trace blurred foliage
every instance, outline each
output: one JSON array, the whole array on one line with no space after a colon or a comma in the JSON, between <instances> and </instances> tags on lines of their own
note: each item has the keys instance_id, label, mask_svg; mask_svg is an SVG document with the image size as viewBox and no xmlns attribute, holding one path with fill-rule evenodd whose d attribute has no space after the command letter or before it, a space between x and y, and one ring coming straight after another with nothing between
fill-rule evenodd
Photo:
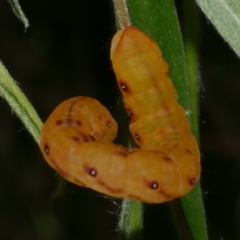
<instances>
[{"instance_id":1,"label":"blurred foliage","mask_svg":"<svg viewBox=\"0 0 240 240\"><path fill-rule=\"evenodd\" d=\"M197 3L207 17L216 28L220 34L221 34L225 41L227 41L230 46L235 52L239 57L240 55L240 31L235 30L240 28L240 2L237 0L220 0L222 1L216 0L196 0Z\"/></svg>"}]
</instances>

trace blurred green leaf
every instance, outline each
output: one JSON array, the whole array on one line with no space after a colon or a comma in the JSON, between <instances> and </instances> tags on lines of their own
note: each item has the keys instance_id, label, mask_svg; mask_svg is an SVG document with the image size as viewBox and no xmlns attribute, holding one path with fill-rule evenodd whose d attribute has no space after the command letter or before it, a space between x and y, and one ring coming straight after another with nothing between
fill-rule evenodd
<instances>
[{"instance_id":1,"label":"blurred green leaf","mask_svg":"<svg viewBox=\"0 0 240 240\"><path fill-rule=\"evenodd\" d=\"M240 1L238 0L196 0L199 6L205 14L208 19L209 19L219 32L221 34L225 41L227 41L231 47L236 53L239 57L240 55L240 30L239 32L240 26Z\"/></svg>"},{"instance_id":2,"label":"blurred green leaf","mask_svg":"<svg viewBox=\"0 0 240 240\"><path fill-rule=\"evenodd\" d=\"M24 25L25 29L29 27L29 22L24 13L18 1L19 0L9 0L10 3L12 7L13 11L15 14L20 20Z\"/></svg>"}]
</instances>

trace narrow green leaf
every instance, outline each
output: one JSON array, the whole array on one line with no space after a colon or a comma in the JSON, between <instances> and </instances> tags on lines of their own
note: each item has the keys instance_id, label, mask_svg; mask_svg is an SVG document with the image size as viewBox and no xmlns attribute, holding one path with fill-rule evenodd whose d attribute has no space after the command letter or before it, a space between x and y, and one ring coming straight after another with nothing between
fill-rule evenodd
<instances>
[{"instance_id":1,"label":"narrow green leaf","mask_svg":"<svg viewBox=\"0 0 240 240\"><path fill-rule=\"evenodd\" d=\"M29 23L28 20L25 15L18 1L19 0L9 0L10 3L12 7L13 11L15 14L20 20L21 21L22 21L25 27L25 29L29 27Z\"/></svg>"},{"instance_id":2,"label":"narrow green leaf","mask_svg":"<svg viewBox=\"0 0 240 240\"><path fill-rule=\"evenodd\" d=\"M231 47L236 53L239 57L240 55L240 30L239 32L240 26L240 1L238 0L196 0L199 6L205 14L208 19L209 19L219 32L221 34L225 41L227 41Z\"/></svg>"},{"instance_id":3,"label":"narrow green leaf","mask_svg":"<svg viewBox=\"0 0 240 240\"><path fill-rule=\"evenodd\" d=\"M39 142L39 136L42 125L42 123L38 116L36 112L26 97L10 75L7 70L1 62L0 63L0 94L8 103L23 123L27 129L33 137L38 144Z\"/></svg>"},{"instance_id":4,"label":"narrow green leaf","mask_svg":"<svg viewBox=\"0 0 240 240\"><path fill-rule=\"evenodd\" d=\"M192 131L199 142L199 140L198 101L199 76L198 69L198 37L196 29L196 26L198 26L198 15L195 3L191 0L183 0L183 34L187 67L188 80L189 84L190 104L191 113L190 117L191 121L191 127ZM195 240L200 240L207 239L207 230L204 213L203 201L202 201L200 185L199 184L192 190L191 194L190 194L182 198L181 202L191 230L193 234Z\"/></svg>"}]
</instances>

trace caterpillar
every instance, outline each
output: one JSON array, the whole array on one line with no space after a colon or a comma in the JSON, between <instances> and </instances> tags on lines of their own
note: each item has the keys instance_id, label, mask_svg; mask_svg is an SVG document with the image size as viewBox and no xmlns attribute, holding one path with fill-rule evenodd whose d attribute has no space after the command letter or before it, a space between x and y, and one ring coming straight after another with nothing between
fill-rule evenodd
<instances>
[{"instance_id":1,"label":"caterpillar","mask_svg":"<svg viewBox=\"0 0 240 240\"><path fill-rule=\"evenodd\" d=\"M123 99L127 113L132 119L129 129L135 141L141 148L128 149L112 143L117 133L117 125L107 109L96 100L88 97L76 97L65 101L56 108L47 120L41 131L40 148L48 164L69 181L78 185L90 188L110 196L136 200L148 203L160 203L184 196L198 183L200 174L200 155L198 146L195 138L190 131L190 125L184 110L177 102L177 93L169 76L169 68L156 42L140 30L132 26L129 26L117 32L113 38L111 46L111 61Z\"/></svg>"}]
</instances>

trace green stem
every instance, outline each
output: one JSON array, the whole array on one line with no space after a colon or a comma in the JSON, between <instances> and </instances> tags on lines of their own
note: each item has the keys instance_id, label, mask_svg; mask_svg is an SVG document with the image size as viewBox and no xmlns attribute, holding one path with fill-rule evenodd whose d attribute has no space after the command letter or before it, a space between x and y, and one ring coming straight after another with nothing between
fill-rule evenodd
<instances>
[{"instance_id":1,"label":"green stem","mask_svg":"<svg viewBox=\"0 0 240 240\"><path fill-rule=\"evenodd\" d=\"M124 199L122 203L121 212L119 222L119 226L118 239L121 240L131 240L136 239L141 240L143 235L143 203L138 201L133 201ZM116 19L119 26L118 27L122 29L129 25L131 21L129 17L127 5L125 0L113 0L114 3ZM130 139L128 146L129 144L129 149L132 149L132 144Z\"/></svg>"},{"instance_id":2,"label":"green stem","mask_svg":"<svg viewBox=\"0 0 240 240\"><path fill-rule=\"evenodd\" d=\"M143 239L143 206L142 202L137 201L133 201L124 199L122 203L121 212L119 221L119 225L118 240L135 240L133 239L139 240Z\"/></svg>"}]
</instances>

